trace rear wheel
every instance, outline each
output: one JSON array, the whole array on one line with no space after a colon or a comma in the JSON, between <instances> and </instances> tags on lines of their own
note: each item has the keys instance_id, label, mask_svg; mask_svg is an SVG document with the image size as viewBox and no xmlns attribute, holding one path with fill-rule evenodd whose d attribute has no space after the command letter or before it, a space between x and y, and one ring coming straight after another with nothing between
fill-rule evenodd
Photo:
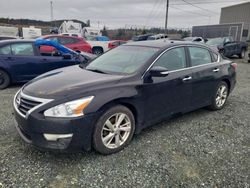
<instances>
[{"instance_id":1,"label":"rear wheel","mask_svg":"<svg viewBox=\"0 0 250 188\"><path fill-rule=\"evenodd\" d=\"M0 89L4 89L8 87L10 84L10 77L9 76L5 71L1 70L0 71Z\"/></svg>"},{"instance_id":2,"label":"rear wheel","mask_svg":"<svg viewBox=\"0 0 250 188\"><path fill-rule=\"evenodd\" d=\"M111 108L104 112L104 113L100 118L97 123L93 137L93 143L95 150L105 155L115 153L121 151L131 140L134 134L135 126L135 122L134 117L132 113L129 109L124 106L118 105L120 106L115 106Z\"/></svg>"},{"instance_id":3,"label":"rear wheel","mask_svg":"<svg viewBox=\"0 0 250 188\"><path fill-rule=\"evenodd\" d=\"M213 110L218 110L222 109L225 105L229 94L228 85L226 82L222 81L223 82L220 82L212 99L212 104L210 105L210 109Z\"/></svg>"},{"instance_id":4,"label":"rear wheel","mask_svg":"<svg viewBox=\"0 0 250 188\"><path fill-rule=\"evenodd\" d=\"M246 50L244 49L242 49L240 55L239 53L239 58L244 59L245 58Z\"/></svg>"}]
</instances>

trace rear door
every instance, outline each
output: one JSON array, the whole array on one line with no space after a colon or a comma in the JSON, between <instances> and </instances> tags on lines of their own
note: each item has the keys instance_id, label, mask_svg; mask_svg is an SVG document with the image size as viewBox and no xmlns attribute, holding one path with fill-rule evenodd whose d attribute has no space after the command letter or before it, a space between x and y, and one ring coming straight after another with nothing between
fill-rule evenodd
<instances>
[{"instance_id":1,"label":"rear door","mask_svg":"<svg viewBox=\"0 0 250 188\"><path fill-rule=\"evenodd\" d=\"M217 61L218 59L218 55L212 52L211 53L209 49L201 47L192 46L188 47L189 55L189 60L192 72L192 95L191 104L194 109L205 106L209 104L219 82L219 79L221 75L220 65Z\"/></svg>"},{"instance_id":2,"label":"rear door","mask_svg":"<svg viewBox=\"0 0 250 188\"><path fill-rule=\"evenodd\" d=\"M37 55L36 54L35 48L33 44L33 42L25 42L21 43L14 43L10 45L12 54L5 57L6 64L7 62L11 70L13 76L15 80L20 81L27 81L41 74L42 72L39 66L39 59Z\"/></svg>"}]
</instances>

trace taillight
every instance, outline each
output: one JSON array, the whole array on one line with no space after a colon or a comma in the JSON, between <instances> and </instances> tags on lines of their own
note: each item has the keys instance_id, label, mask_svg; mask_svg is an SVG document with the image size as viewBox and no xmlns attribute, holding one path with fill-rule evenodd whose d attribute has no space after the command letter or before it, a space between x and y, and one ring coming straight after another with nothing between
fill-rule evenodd
<instances>
[{"instance_id":1,"label":"taillight","mask_svg":"<svg viewBox=\"0 0 250 188\"><path fill-rule=\"evenodd\" d=\"M108 46L109 49L117 47L112 43L109 43Z\"/></svg>"},{"instance_id":2,"label":"taillight","mask_svg":"<svg viewBox=\"0 0 250 188\"><path fill-rule=\"evenodd\" d=\"M237 63L231 63L231 65L234 69L236 71L238 66Z\"/></svg>"}]
</instances>

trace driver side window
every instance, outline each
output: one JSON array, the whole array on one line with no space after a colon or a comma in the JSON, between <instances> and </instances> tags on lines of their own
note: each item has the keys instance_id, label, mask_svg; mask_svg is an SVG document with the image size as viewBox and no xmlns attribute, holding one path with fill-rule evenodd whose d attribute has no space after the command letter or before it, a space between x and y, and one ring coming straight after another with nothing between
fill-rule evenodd
<instances>
[{"instance_id":1,"label":"driver side window","mask_svg":"<svg viewBox=\"0 0 250 188\"><path fill-rule=\"evenodd\" d=\"M166 52L158 59L154 65L154 67L156 66L160 66L165 68L169 71L172 71L184 68L186 67L186 60L185 51L184 47L178 47L180 48L175 48L170 50Z\"/></svg>"}]
</instances>

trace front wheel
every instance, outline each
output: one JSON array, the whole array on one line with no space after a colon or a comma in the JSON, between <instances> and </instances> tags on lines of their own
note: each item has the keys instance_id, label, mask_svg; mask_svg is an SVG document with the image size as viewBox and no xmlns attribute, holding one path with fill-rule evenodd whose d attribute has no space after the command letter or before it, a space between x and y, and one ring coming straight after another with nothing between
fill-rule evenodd
<instances>
[{"instance_id":1,"label":"front wheel","mask_svg":"<svg viewBox=\"0 0 250 188\"><path fill-rule=\"evenodd\" d=\"M213 110L218 110L222 109L225 105L229 94L228 84L226 82L222 81L223 82L220 82L212 99L212 104L210 105L210 109Z\"/></svg>"},{"instance_id":2,"label":"front wheel","mask_svg":"<svg viewBox=\"0 0 250 188\"><path fill-rule=\"evenodd\" d=\"M111 154L121 151L131 140L134 134L135 128L135 122L134 117L132 113L129 109L124 106L120 105L111 108L104 112L104 113L97 122L93 137L93 143L95 150L104 155Z\"/></svg>"}]
</instances>

